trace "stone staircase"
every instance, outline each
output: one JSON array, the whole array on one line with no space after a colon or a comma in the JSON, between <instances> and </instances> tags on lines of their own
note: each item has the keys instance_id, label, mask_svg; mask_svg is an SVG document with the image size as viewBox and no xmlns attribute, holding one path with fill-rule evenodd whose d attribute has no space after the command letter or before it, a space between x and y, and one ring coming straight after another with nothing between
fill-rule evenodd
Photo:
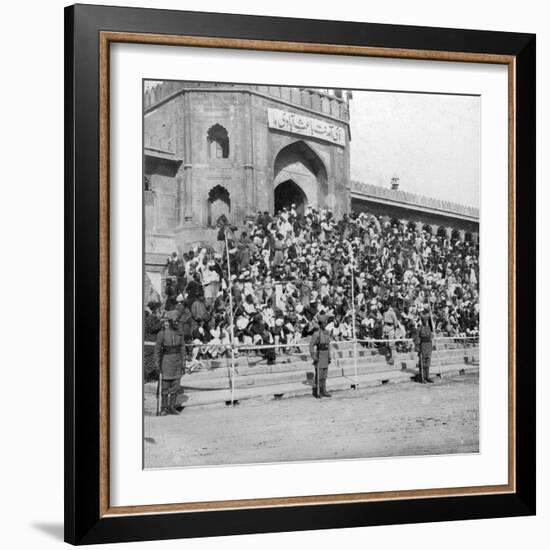
<instances>
[{"instance_id":1,"label":"stone staircase","mask_svg":"<svg viewBox=\"0 0 550 550\"><path fill-rule=\"evenodd\" d=\"M239 356L235 361L233 399L236 403L246 399L278 399L312 394L313 366L308 353L277 355L276 364L270 365L260 356ZM353 348L349 343L335 343L332 354L332 362L329 368L327 387L331 392L395 383L411 381L418 371L418 357L416 353L395 353L393 365L387 365L381 349L358 347L357 370L356 376ZM183 392L178 399L178 403L184 406L211 406L231 404L231 361L229 357L218 360L208 360L198 369L182 377ZM466 347L450 342L437 345L432 357L431 375L434 379L478 371L479 346ZM153 415L156 407L156 382L145 384L145 411Z\"/></svg>"}]
</instances>

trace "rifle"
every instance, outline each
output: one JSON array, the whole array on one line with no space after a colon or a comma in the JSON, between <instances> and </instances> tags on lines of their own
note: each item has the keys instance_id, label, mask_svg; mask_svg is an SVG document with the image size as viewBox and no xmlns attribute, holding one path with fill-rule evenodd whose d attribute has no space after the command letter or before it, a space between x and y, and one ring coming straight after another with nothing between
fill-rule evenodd
<instances>
[{"instance_id":1,"label":"rifle","mask_svg":"<svg viewBox=\"0 0 550 550\"><path fill-rule=\"evenodd\" d=\"M320 374L319 363L318 358L317 360L313 362L314 367L315 383L315 391L317 398L321 398L320 387Z\"/></svg>"},{"instance_id":2,"label":"rifle","mask_svg":"<svg viewBox=\"0 0 550 550\"><path fill-rule=\"evenodd\" d=\"M156 416L159 416L160 412L160 400L161 396L162 376L162 372L159 372L157 388L156 397L157 401L156 406Z\"/></svg>"}]
</instances>

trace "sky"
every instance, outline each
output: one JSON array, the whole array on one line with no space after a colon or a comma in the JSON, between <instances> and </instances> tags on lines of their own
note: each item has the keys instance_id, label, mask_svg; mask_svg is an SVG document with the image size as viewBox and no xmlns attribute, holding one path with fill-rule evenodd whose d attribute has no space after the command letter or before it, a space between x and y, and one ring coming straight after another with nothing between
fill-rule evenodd
<instances>
[{"instance_id":1,"label":"sky","mask_svg":"<svg viewBox=\"0 0 550 550\"><path fill-rule=\"evenodd\" d=\"M399 189L479 208L480 160L480 134L481 102L480 97L447 95L354 91L350 104L351 142L351 178L364 182L389 187L392 176L399 176Z\"/></svg>"}]
</instances>

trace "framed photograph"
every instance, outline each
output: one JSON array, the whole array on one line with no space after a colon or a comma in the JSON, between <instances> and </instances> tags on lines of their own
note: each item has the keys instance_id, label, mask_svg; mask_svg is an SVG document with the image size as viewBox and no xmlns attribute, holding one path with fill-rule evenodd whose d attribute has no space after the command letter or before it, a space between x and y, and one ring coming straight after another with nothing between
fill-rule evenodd
<instances>
[{"instance_id":1,"label":"framed photograph","mask_svg":"<svg viewBox=\"0 0 550 550\"><path fill-rule=\"evenodd\" d=\"M525 34L82 5L66 7L66 188L65 541L84 544L528 515L535 514L535 35Z\"/></svg>"}]
</instances>

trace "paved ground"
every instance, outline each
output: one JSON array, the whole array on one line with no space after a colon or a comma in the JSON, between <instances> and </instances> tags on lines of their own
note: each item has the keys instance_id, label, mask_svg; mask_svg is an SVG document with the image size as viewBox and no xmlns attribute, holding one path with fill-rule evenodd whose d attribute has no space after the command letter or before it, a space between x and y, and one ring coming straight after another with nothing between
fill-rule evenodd
<instances>
[{"instance_id":1,"label":"paved ground","mask_svg":"<svg viewBox=\"0 0 550 550\"><path fill-rule=\"evenodd\" d=\"M462 376L438 380L432 386L413 383L392 384L355 391L338 392L330 399L317 400L309 397L290 398L277 401L246 401L234 407L189 407L178 416L156 417L147 415L144 420L145 446L145 467L173 467L325 459L478 452L479 382L477 373Z\"/></svg>"}]
</instances>

